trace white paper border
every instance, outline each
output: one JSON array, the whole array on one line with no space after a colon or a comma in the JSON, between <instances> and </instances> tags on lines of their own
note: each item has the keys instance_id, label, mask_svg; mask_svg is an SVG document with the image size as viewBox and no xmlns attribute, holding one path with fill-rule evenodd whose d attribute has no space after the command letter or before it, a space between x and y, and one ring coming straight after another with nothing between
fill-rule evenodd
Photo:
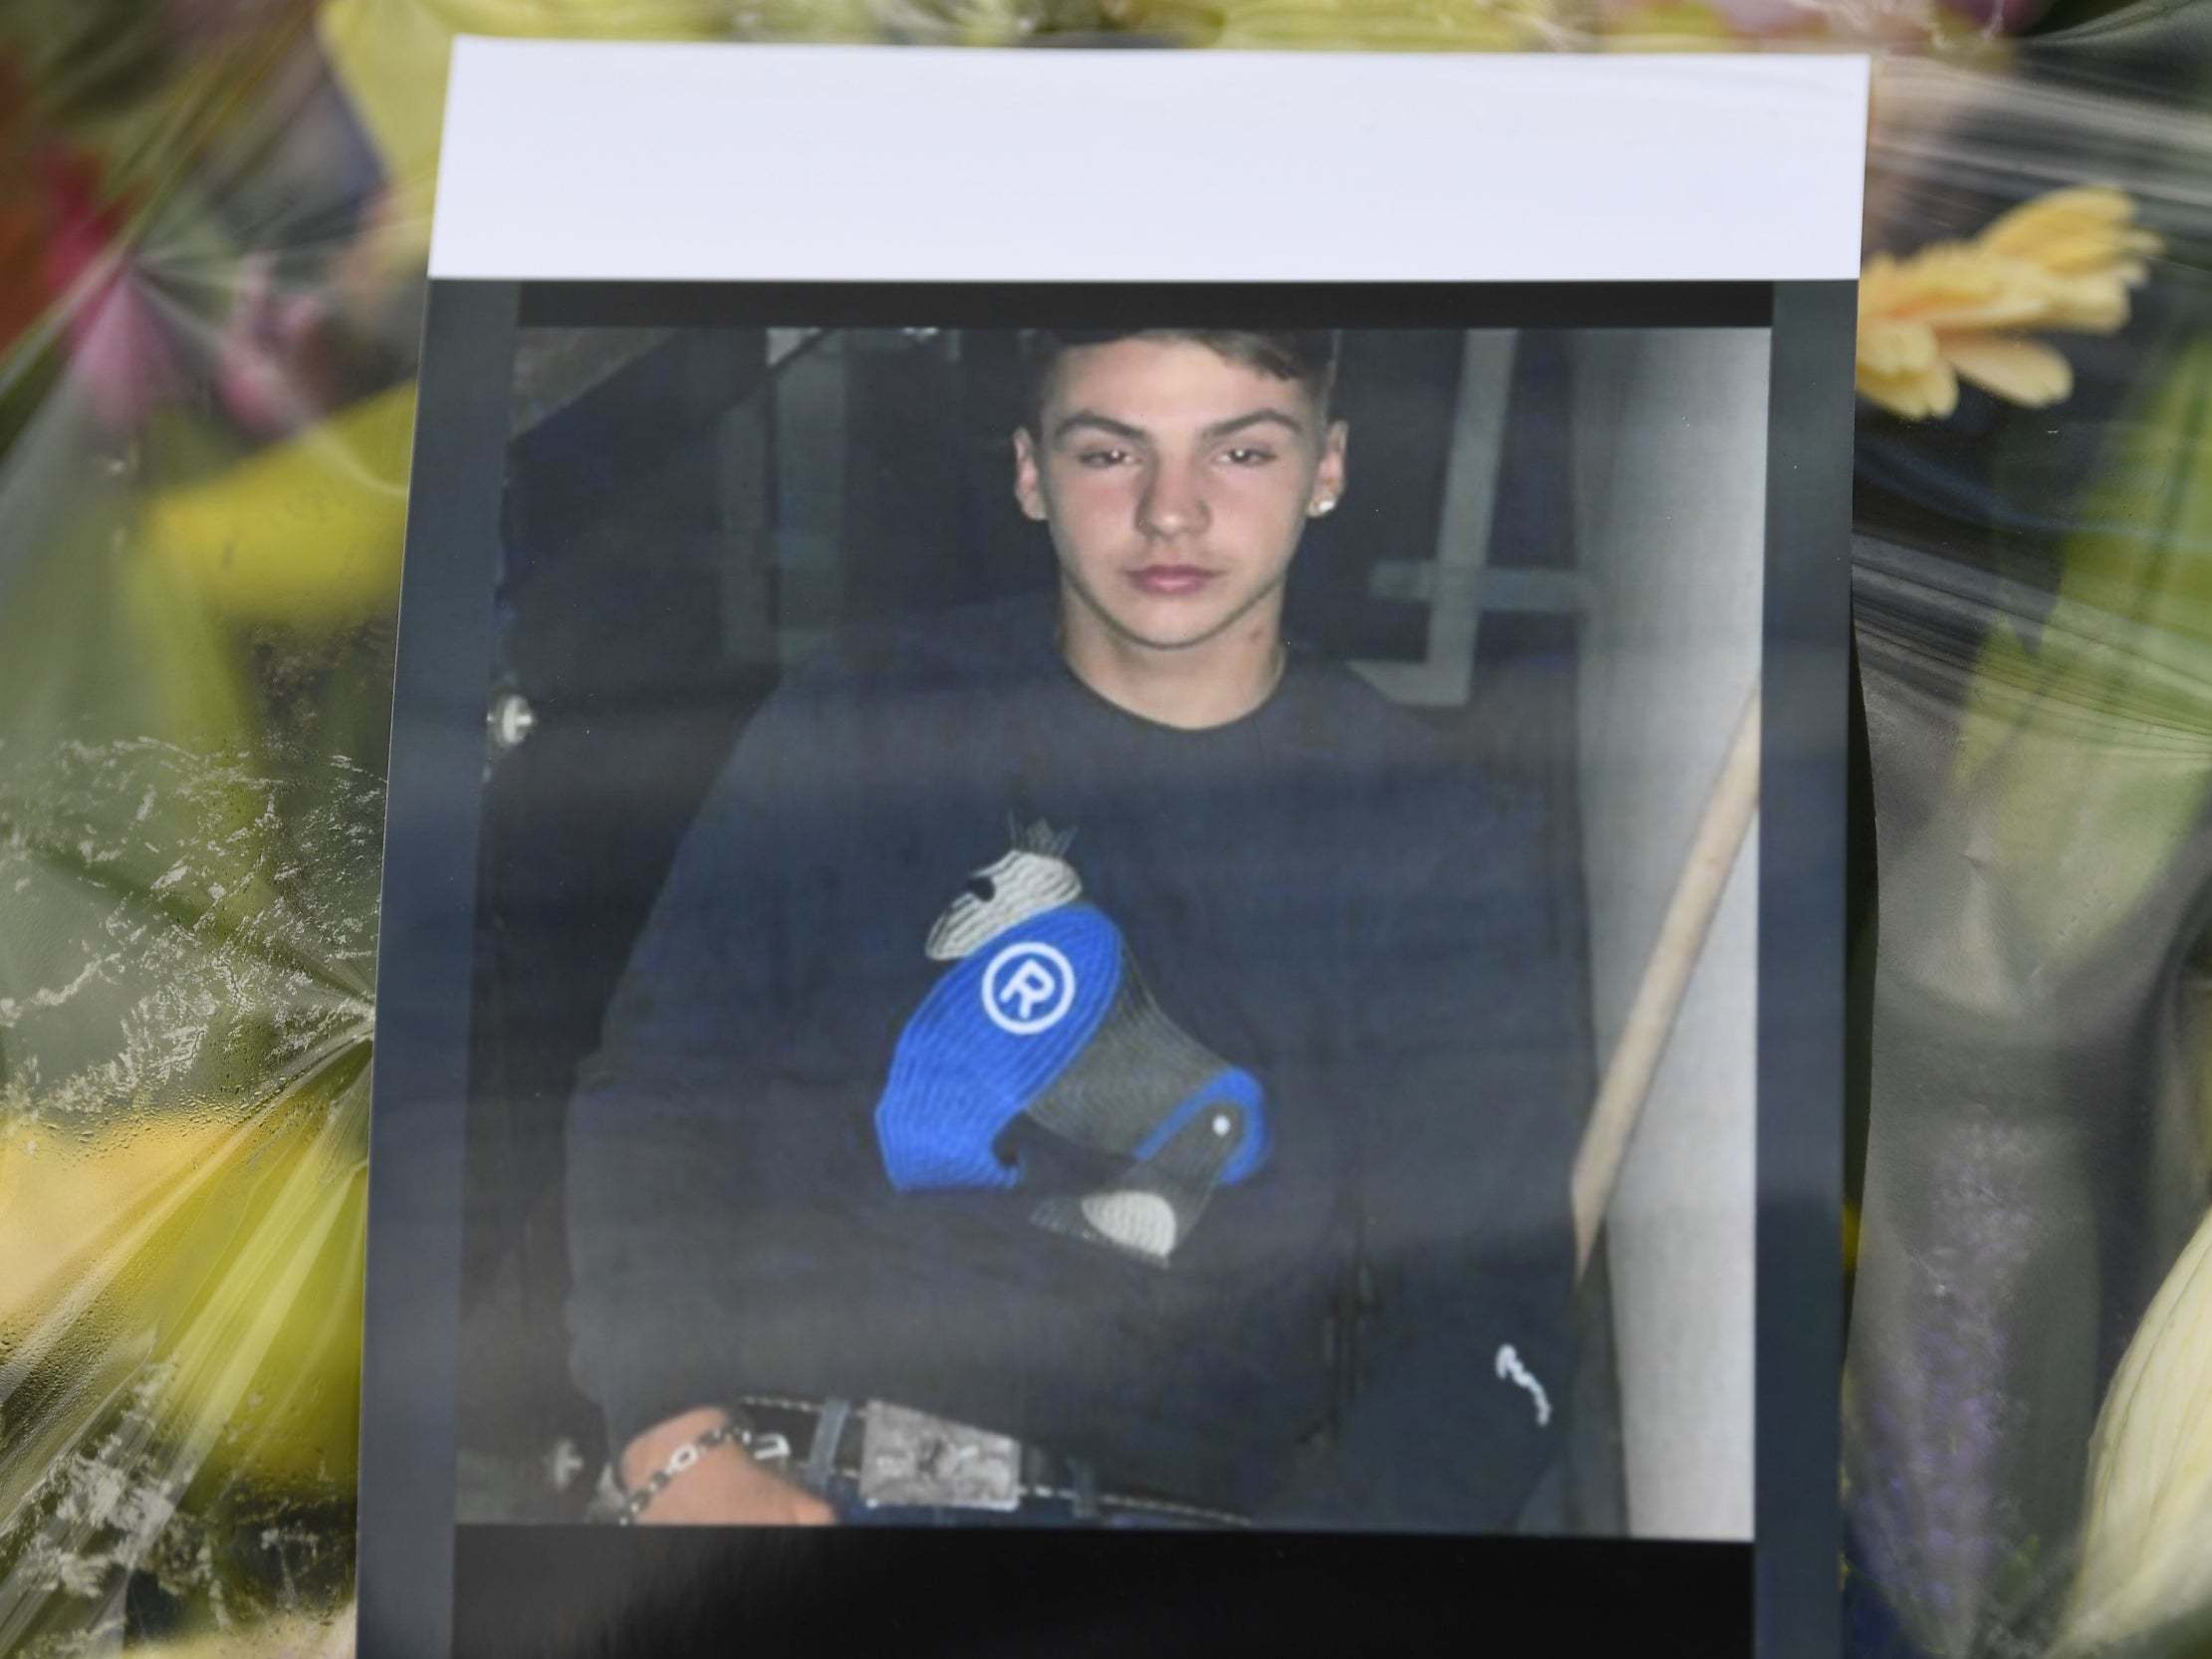
<instances>
[{"instance_id":1,"label":"white paper border","mask_svg":"<svg viewBox=\"0 0 2212 1659\"><path fill-rule=\"evenodd\" d=\"M429 266L434 279L959 282L1210 282L1852 280L1856 278L1869 67L1865 57L1396 55L594 43L461 39L454 51Z\"/></svg>"}]
</instances>

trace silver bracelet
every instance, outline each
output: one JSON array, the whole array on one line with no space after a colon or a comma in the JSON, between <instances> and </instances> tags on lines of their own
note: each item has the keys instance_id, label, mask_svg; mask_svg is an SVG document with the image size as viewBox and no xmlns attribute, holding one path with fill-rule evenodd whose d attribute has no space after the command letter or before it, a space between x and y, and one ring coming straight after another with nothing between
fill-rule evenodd
<instances>
[{"instance_id":1,"label":"silver bracelet","mask_svg":"<svg viewBox=\"0 0 2212 1659\"><path fill-rule=\"evenodd\" d=\"M761 1462L787 1461L791 1455L790 1442L781 1434L760 1434L742 1413L729 1412L722 1423L676 1448L662 1465L633 1490L626 1492L614 1524L632 1526L661 1492L699 1462L705 1451L734 1440L749 1457Z\"/></svg>"}]
</instances>

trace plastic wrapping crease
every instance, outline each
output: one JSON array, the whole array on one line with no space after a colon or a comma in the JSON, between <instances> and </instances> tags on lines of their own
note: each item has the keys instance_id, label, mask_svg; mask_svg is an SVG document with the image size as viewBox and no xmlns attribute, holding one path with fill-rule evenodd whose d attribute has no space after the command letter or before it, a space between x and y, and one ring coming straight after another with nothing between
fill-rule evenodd
<instances>
[{"instance_id":1,"label":"plastic wrapping crease","mask_svg":"<svg viewBox=\"0 0 2212 1659\"><path fill-rule=\"evenodd\" d=\"M2029 409L1980 388L2055 390L2049 356L1964 352L1941 419L1863 410L1856 593L1880 900L1859 934L1871 1059L1852 1127L1855 1263L1845 1383L1846 1601L1854 1650L1868 1654L2180 1653L2212 1640L2212 1270L2207 1265L2207 981L2200 933L2212 871L2212 22L2203 3L2048 7L2032 0L172 0L150 8L25 0L0 20L0 1653L334 1654L348 1652L368 1075L391 638L444 50L454 33L969 42L1106 38L1162 45L1428 49L1880 48L1867 247L1903 259L2059 187L2115 185L2158 237L2124 328L2057 339L2065 395Z\"/></svg>"}]
</instances>

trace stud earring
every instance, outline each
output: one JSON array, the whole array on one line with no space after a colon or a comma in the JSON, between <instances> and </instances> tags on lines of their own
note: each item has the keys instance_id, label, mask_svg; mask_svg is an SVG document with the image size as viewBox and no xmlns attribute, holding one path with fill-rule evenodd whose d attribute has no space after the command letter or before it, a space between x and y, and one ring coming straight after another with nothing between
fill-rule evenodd
<instances>
[{"instance_id":1,"label":"stud earring","mask_svg":"<svg viewBox=\"0 0 2212 1659\"><path fill-rule=\"evenodd\" d=\"M1315 502L1311 510L1314 516L1325 516L1334 510L1336 503L1335 498L1325 498Z\"/></svg>"}]
</instances>

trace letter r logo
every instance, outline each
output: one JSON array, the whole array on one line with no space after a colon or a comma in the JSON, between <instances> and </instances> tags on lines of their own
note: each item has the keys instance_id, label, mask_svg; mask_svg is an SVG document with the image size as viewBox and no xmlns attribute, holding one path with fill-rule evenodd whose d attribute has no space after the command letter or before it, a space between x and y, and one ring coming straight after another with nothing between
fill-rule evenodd
<instances>
[{"instance_id":1,"label":"letter r logo","mask_svg":"<svg viewBox=\"0 0 2212 1659\"><path fill-rule=\"evenodd\" d=\"M986 1015L1001 1029L1014 1036L1034 1035L1055 1026L1071 1009L1076 989L1076 975L1067 957L1055 947L1038 941L1009 944L989 962L982 979L981 998Z\"/></svg>"}]
</instances>

